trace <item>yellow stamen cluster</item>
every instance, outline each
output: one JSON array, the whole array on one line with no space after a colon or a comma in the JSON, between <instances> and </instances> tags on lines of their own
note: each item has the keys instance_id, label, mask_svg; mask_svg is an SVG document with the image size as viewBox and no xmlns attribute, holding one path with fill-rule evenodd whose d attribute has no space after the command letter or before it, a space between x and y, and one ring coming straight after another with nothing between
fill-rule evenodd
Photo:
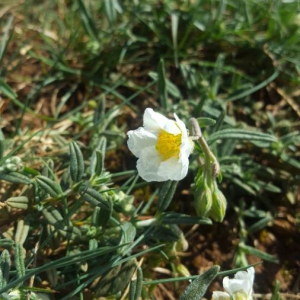
<instances>
[{"instance_id":1,"label":"yellow stamen cluster","mask_svg":"<svg viewBox=\"0 0 300 300\"><path fill-rule=\"evenodd\" d=\"M248 298L246 293L242 291L237 291L239 292L235 292L233 296L233 299L236 300L247 300L247 298Z\"/></svg>"},{"instance_id":2,"label":"yellow stamen cluster","mask_svg":"<svg viewBox=\"0 0 300 300\"><path fill-rule=\"evenodd\" d=\"M163 159L163 161L167 160L172 157L174 157L179 158L180 148L181 143L182 135L181 133L176 135L174 135L163 130L159 133L156 147L157 151L162 155Z\"/></svg>"}]
</instances>

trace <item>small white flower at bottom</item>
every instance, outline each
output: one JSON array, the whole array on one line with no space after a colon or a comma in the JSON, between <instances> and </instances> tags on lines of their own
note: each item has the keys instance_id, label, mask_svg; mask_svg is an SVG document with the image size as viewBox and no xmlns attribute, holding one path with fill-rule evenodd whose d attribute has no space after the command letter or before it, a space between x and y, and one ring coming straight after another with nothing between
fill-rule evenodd
<instances>
[{"instance_id":1,"label":"small white flower at bottom","mask_svg":"<svg viewBox=\"0 0 300 300\"><path fill-rule=\"evenodd\" d=\"M174 113L175 121L167 118L159 113L155 112L151 108L147 108L144 113L143 120L143 127L128 132L128 147L135 156L139 158L137 162L137 169L140 176L145 180L149 182L154 181L181 180L187 175L189 163L189 159L188 158L193 149L193 142L189 136L185 125Z\"/></svg>"},{"instance_id":2,"label":"small white flower at bottom","mask_svg":"<svg viewBox=\"0 0 300 300\"><path fill-rule=\"evenodd\" d=\"M234 300L252 300L254 276L255 272L254 268L250 267L247 271L240 271L236 273L233 279L229 279L228 276L223 279L223 286L226 292L217 291L213 292L212 300L230 300L231 298Z\"/></svg>"}]
</instances>

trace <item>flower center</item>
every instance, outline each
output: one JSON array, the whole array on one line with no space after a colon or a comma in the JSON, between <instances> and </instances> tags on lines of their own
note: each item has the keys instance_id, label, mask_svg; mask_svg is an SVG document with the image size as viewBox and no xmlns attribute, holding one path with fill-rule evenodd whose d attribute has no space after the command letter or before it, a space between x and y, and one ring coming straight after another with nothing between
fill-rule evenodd
<instances>
[{"instance_id":1,"label":"flower center","mask_svg":"<svg viewBox=\"0 0 300 300\"><path fill-rule=\"evenodd\" d=\"M163 130L159 133L157 141L156 146L156 148L163 158L163 161L167 160L172 157L176 157L179 158L180 148L182 135L181 133L176 135L171 134Z\"/></svg>"}]
</instances>

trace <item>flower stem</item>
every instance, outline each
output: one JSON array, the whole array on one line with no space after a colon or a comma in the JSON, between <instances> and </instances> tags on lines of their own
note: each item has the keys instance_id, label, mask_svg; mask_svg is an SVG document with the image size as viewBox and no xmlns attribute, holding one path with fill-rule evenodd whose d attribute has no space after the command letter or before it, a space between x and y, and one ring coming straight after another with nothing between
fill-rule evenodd
<instances>
[{"instance_id":1,"label":"flower stem","mask_svg":"<svg viewBox=\"0 0 300 300\"><path fill-rule=\"evenodd\" d=\"M197 121L195 118L191 118L190 120L192 127L193 135L200 145L205 156L205 162L204 166L206 170L206 171L209 175L208 177L208 181L211 181L211 175L213 175L213 177L217 177L220 171L219 163L218 162L215 156L210 149L207 143L202 134L201 130ZM212 170L210 170L211 166L212 163Z\"/></svg>"}]
</instances>

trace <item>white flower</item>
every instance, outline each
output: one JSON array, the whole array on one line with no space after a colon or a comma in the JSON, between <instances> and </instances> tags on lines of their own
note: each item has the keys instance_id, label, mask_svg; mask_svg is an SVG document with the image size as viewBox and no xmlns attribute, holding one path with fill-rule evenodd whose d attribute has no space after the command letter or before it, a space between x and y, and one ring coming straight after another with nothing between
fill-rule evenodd
<instances>
[{"instance_id":1,"label":"white flower","mask_svg":"<svg viewBox=\"0 0 300 300\"><path fill-rule=\"evenodd\" d=\"M128 132L128 146L134 155L139 158L137 162L137 169L141 177L147 181L151 181L182 180L186 175L188 170L189 162L188 158L193 148L193 141L188 137L188 133L185 125L175 113L174 116L176 121L169 119L158 113L154 112L152 108L146 108L143 119L143 127Z\"/></svg>"},{"instance_id":2,"label":"white flower","mask_svg":"<svg viewBox=\"0 0 300 300\"><path fill-rule=\"evenodd\" d=\"M236 273L233 279L229 279L228 276L223 279L223 286L226 292L222 292L218 291L213 292L212 299L215 300L230 300L232 296L233 300L252 300L253 289L254 275L255 271L253 267L251 267L246 271L240 271Z\"/></svg>"}]
</instances>

